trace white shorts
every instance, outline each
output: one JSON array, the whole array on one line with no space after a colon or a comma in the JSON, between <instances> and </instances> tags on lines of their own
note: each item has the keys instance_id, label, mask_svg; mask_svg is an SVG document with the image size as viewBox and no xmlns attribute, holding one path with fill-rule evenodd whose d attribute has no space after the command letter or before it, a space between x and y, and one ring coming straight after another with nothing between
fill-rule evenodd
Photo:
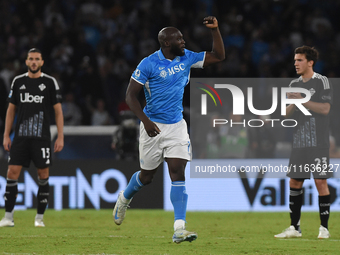
<instances>
[{"instance_id":1,"label":"white shorts","mask_svg":"<svg viewBox=\"0 0 340 255\"><path fill-rule=\"evenodd\" d=\"M174 124L167 124L159 123L155 122L161 131L157 136L153 137L149 137L145 130L143 123L141 121L140 127L139 150L140 163L141 169L146 170L151 170L155 169L163 162L164 158L179 158L189 160L191 160L191 145L189 136L187 130L187 125L184 119Z\"/></svg>"}]
</instances>

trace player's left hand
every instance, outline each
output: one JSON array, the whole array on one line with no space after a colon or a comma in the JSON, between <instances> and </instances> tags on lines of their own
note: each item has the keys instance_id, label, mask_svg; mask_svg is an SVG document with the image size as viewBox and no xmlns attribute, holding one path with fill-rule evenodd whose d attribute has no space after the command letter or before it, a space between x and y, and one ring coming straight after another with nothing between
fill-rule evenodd
<instances>
[{"instance_id":1,"label":"player's left hand","mask_svg":"<svg viewBox=\"0 0 340 255\"><path fill-rule=\"evenodd\" d=\"M207 16L209 17L205 17L203 23L205 26L212 29L213 28L217 28L218 26L218 22L216 18L217 17L211 16Z\"/></svg>"},{"instance_id":2,"label":"player's left hand","mask_svg":"<svg viewBox=\"0 0 340 255\"><path fill-rule=\"evenodd\" d=\"M60 138L58 137L54 145L54 152L59 152L63 149L64 145L64 141L63 138Z\"/></svg>"}]
</instances>

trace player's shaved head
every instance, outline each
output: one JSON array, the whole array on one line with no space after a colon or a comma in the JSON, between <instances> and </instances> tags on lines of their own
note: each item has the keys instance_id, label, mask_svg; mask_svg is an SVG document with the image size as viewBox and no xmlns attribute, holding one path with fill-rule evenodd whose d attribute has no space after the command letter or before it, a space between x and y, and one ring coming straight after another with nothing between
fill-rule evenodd
<instances>
[{"instance_id":1,"label":"player's shaved head","mask_svg":"<svg viewBox=\"0 0 340 255\"><path fill-rule=\"evenodd\" d=\"M177 28L173 27L166 27L159 31L158 36L158 40L162 48L163 47L165 46L165 42L169 40L174 34L180 32Z\"/></svg>"}]
</instances>

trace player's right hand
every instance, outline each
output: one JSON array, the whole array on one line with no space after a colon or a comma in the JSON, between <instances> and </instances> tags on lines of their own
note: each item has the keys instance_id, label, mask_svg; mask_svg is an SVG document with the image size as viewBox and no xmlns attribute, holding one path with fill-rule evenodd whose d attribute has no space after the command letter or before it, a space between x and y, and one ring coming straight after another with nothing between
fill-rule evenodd
<instances>
[{"instance_id":1,"label":"player's right hand","mask_svg":"<svg viewBox=\"0 0 340 255\"><path fill-rule=\"evenodd\" d=\"M203 24L207 27L212 29L213 28L217 28L218 26L218 22L216 18L217 17L211 16L207 16L209 17L205 17L203 20Z\"/></svg>"},{"instance_id":2,"label":"player's right hand","mask_svg":"<svg viewBox=\"0 0 340 255\"><path fill-rule=\"evenodd\" d=\"M158 135L161 131L155 123L150 120L143 122L145 130L149 136L150 137L154 137Z\"/></svg>"},{"instance_id":3,"label":"player's right hand","mask_svg":"<svg viewBox=\"0 0 340 255\"><path fill-rule=\"evenodd\" d=\"M5 150L9 152L11 147L11 140L9 136L5 136L3 139L3 146Z\"/></svg>"}]
</instances>

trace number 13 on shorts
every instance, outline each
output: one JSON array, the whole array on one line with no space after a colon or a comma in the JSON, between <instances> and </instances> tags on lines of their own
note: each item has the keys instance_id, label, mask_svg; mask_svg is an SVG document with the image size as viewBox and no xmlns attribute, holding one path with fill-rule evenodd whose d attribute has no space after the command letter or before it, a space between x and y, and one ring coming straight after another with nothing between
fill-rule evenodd
<instances>
[{"instance_id":1,"label":"number 13 on shorts","mask_svg":"<svg viewBox=\"0 0 340 255\"><path fill-rule=\"evenodd\" d=\"M50 157L50 148L41 148L42 154L42 158L47 159L45 158L49 159Z\"/></svg>"}]
</instances>

